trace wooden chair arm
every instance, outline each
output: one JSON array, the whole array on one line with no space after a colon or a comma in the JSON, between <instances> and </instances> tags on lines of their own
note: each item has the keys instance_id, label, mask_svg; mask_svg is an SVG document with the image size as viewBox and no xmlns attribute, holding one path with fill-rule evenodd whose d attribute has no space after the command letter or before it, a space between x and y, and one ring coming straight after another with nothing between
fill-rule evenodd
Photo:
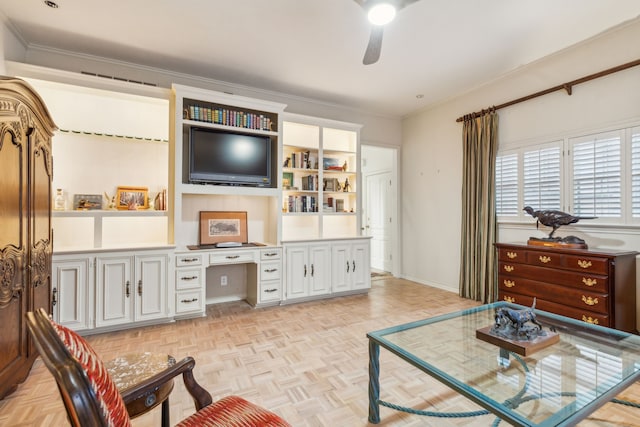
<instances>
[{"instance_id":1,"label":"wooden chair arm","mask_svg":"<svg viewBox=\"0 0 640 427\"><path fill-rule=\"evenodd\" d=\"M195 365L195 360L191 357L186 357L172 366L157 374L125 390L121 391L121 395L126 405L140 397L153 392L159 387L182 373L184 383L187 390L192 397L197 411L212 403L212 397L206 390L197 383L193 375L193 369Z\"/></svg>"}]
</instances>

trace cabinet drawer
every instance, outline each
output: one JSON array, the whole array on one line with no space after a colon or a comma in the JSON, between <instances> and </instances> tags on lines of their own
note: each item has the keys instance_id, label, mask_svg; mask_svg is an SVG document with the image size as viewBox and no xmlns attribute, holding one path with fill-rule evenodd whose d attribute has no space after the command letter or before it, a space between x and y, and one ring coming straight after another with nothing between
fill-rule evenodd
<instances>
[{"instance_id":1,"label":"cabinet drawer","mask_svg":"<svg viewBox=\"0 0 640 427\"><path fill-rule=\"evenodd\" d=\"M176 314L181 314L191 312L199 312L204 311L204 301L203 294L202 290L194 290L192 291L184 291L176 293Z\"/></svg>"},{"instance_id":2,"label":"cabinet drawer","mask_svg":"<svg viewBox=\"0 0 640 427\"><path fill-rule=\"evenodd\" d=\"M608 275L609 267L609 261L607 258L572 255L565 255L566 268L581 272L599 274Z\"/></svg>"},{"instance_id":3,"label":"cabinet drawer","mask_svg":"<svg viewBox=\"0 0 640 427\"><path fill-rule=\"evenodd\" d=\"M176 256L176 267L189 266L198 266L202 265L202 258L203 258L202 254L184 254Z\"/></svg>"},{"instance_id":4,"label":"cabinet drawer","mask_svg":"<svg viewBox=\"0 0 640 427\"><path fill-rule=\"evenodd\" d=\"M281 259L282 255L282 252L280 248L271 248L273 249L263 250L260 253L260 257L261 261L277 260Z\"/></svg>"},{"instance_id":5,"label":"cabinet drawer","mask_svg":"<svg viewBox=\"0 0 640 427\"><path fill-rule=\"evenodd\" d=\"M226 264L239 263L256 262L256 255L255 251L238 251L236 252L231 252L211 253L209 256L209 264L212 265Z\"/></svg>"},{"instance_id":6,"label":"cabinet drawer","mask_svg":"<svg viewBox=\"0 0 640 427\"><path fill-rule=\"evenodd\" d=\"M275 280L279 280L281 277L281 262L262 262L260 268L260 280L262 281Z\"/></svg>"},{"instance_id":7,"label":"cabinet drawer","mask_svg":"<svg viewBox=\"0 0 640 427\"><path fill-rule=\"evenodd\" d=\"M510 248L500 248L498 252L498 258L500 261L517 262L522 263L526 261L526 251L522 249Z\"/></svg>"},{"instance_id":8,"label":"cabinet drawer","mask_svg":"<svg viewBox=\"0 0 640 427\"><path fill-rule=\"evenodd\" d=\"M568 286L579 289L604 293L609 293L609 278L605 276L593 274L586 272L581 273L567 270L563 270L551 268L543 268L534 266L508 263L500 263L499 267L499 286L504 286L511 287L506 281L518 283L517 278L535 280L539 282L544 282Z\"/></svg>"},{"instance_id":9,"label":"cabinet drawer","mask_svg":"<svg viewBox=\"0 0 640 427\"><path fill-rule=\"evenodd\" d=\"M201 285L201 269L178 269L176 272L176 290L198 287Z\"/></svg>"},{"instance_id":10,"label":"cabinet drawer","mask_svg":"<svg viewBox=\"0 0 640 427\"><path fill-rule=\"evenodd\" d=\"M559 254L550 252L534 251L529 251L526 255L526 260L527 264L534 266L539 266L555 268L562 268L563 264L563 256Z\"/></svg>"},{"instance_id":11,"label":"cabinet drawer","mask_svg":"<svg viewBox=\"0 0 640 427\"><path fill-rule=\"evenodd\" d=\"M262 282L260 285L260 302L265 303L263 302L278 301L281 299L281 281L271 281L269 282Z\"/></svg>"}]
</instances>

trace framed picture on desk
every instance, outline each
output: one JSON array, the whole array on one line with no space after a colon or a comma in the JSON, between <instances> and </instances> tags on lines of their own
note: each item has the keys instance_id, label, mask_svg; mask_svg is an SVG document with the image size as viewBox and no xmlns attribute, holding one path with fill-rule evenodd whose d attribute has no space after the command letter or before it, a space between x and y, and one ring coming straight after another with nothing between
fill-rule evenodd
<instances>
[{"instance_id":1,"label":"framed picture on desk","mask_svg":"<svg viewBox=\"0 0 640 427\"><path fill-rule=\"evenodd\" d=\"M247 243L247 212L237 211L200 211L200 222L199 245L209 245L224 242L232 242Z\"/></svg>"}]
</instances>

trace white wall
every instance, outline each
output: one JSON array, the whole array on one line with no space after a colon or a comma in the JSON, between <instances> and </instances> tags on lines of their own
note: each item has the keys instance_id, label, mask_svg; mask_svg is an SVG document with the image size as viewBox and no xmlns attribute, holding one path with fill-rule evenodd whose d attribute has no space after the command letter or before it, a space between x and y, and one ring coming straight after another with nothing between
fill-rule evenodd
<instances>
[{"instance_id":1,"label":"white wall","mask_svg":"<svg viewBox=\"0 0 640 427\"><path fill-rule=\"evenodd\" d=\"M454 122L460 116L511 100L640 58L640 19L594 39L515 71L504 77L457 98L406 117L403 123L402 167L403 251L402 269L404 277L457 292L459 279L462 163L462 124ZM574 87L572 96L558 92L506 108L499 111L499 144L543 140L548 136L559 136L627 123L640 123L640 66ZM590 229L586 225L572 230L572 234L588 231L591 245L640 250L640 240L635 229L620 230ZM499 241L523 241L536 230L533 223L525 225L500 226Z\"/></svg>"}]
</instances>

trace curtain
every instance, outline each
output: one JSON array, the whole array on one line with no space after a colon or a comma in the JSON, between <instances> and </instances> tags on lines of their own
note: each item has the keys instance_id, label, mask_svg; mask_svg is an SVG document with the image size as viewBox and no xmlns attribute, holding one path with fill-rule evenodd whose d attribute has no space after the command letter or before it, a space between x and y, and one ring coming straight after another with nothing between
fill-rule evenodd
<instances>
[{"instance_id":1,"label":"curtain","mask_svg":"<svg viewBox=\"0 0 640 427\"><path fill-rule=\"evenodd\" d=\"M463 162L461 252L459 294L463 297L487 303L496 301L498 293L496 266L496 252L494 245L496 237L495 190L495 163L497 147L498 116L494 109L480 114L475 114L464 117L463 132Z\"/></svg>"}]
</instances>

